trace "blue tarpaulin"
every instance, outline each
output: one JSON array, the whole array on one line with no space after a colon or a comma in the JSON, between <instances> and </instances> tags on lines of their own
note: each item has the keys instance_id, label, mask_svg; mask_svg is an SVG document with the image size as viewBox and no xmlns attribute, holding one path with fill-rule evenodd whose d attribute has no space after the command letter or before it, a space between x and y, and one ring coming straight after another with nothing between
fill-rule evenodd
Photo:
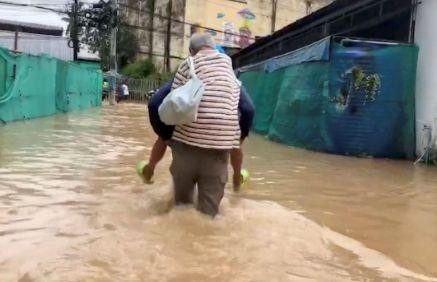
<instances>
[{"instance_id":1,"label":"blue tarpaulin","mask_svg":"<svg viewBox=\"0 0 437 282\"><path fill-rule=\"evenodd\" d=\"M265 61L243 67L238 70L238 72L243 72L256 69L271 72L294 65L306 62L319 61L328 61L330 57L330 53L331 37L328 37L313 43L309 45L277 57L272 58Z\"/></svg>"},{"instance_id":2,"label":"blue tarpaulin","mask_svg":"<svg viewBox=\"0 0 437 282\"><path fill-rule=\"evenodd\" d=\"M328 61L329 59L331 38L329 37L316 42L312 44L286 54L279 57L274 58L267 61L265 68L267 72L272 72L289 66L306 62L317 61Z\"/></svg>"}]
</instances>

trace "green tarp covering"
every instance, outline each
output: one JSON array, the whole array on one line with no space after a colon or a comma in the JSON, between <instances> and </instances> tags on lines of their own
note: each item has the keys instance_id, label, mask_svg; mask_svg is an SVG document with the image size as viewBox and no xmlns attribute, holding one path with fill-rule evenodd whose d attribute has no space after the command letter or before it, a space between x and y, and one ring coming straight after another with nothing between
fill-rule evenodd
<instances>
[{"instance_id":1,"label":"green tarp covering","mask_svg":"<svg viewBox=\"0 0 437 282\"><path fill-rule=\"evenodd\" d=\"M254 130L278 142L313 150L349 155L403 158L413 158L415 149L415 84L418 49L415 45L395 44L349 40L336 40L329 44L329 57L321 56L322 60L294 63L281 62L282 67L269 72L269 61L241 69L239 77L253 99L256 107Z\"/></svg>"},{"instance_id":2,"label":"green tarp covering","mask_svg":"<svg viewBox=\"0 0 437 282\"><path fill-rule=\"evenodd\" d=\"M81 63L76 63L64 61L44 56L36 56L24 54L15 54L5 49L0 48L0 120L4 122L27 119L51 115L61 112L65 112L85 109L101 105L101 96L103 76L99 64Z\"/></svg>"}]
</instances>

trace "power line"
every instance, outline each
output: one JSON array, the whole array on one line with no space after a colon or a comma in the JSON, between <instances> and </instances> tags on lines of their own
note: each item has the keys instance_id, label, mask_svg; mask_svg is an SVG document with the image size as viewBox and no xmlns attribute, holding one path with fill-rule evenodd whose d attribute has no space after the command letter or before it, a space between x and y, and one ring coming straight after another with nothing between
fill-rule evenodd
<instances>
[{"instance_id":1,"label":"power line","mask_svg":"<svg viewBox=\"0 0 437 282\"><path fill-rule=\"evenodd\" d=\"M171 55L168 57L172 59L177 59L184 60L187 58L185 57L186 58L182 57L173 55ZM166 57L166 55L164 54L152 53L153 56L162 57ZM143 51L139 50L138 52L141 54L145 54L146 55L151 54L147 51Z\"/></svg>"},{"instance_id":2,"label":"power line","mask_svg":"<svg viewBox=\"0 0 437 282\"><path fill-rule=\"evenodd\" d=\"M128 28L137 29L145 31L158 33L163 34L167 34L167 31L165 30L158 30L160 29L146 27L134 25L124 22L122 22L121 25L126 27ZM171 32L172 37L173 36L179 37L192 38L190 37L192 36L183 34L176 32ZM219 38L215 38L215 41L224 42L226 41L224 40Z\"/></svg>"},{"instance_id":3,"label":"power line","mask_svg":"<svg viewBox=\"0 0 437 282\"><path fill-rule=\"evenodd\" d=\"M69 38L65 37L55 36L44 35L41 35L30 37L19 35L17 38L20 40L26 40L30 41L37 40L41 40L45 41L50 40L65 41ZM9 39L15 39L15 36L13 35L0 35L0 38Z\"/></svg>"},{"instance_id":4,"label":"power line","mask_svg":"<svg viewBox=\"0 0 437 282\"><path fill-rule=\"evenodd\" d=\"M186 25L192 26L205 29L208 31L212 31L223 34L227 32L225 32L221 30L215 29L214 28L200 25L199 24L191 23L174 18L162 15L157 13L153 13L153 15L162 19L169 20ZM31 7L50 11L63 14L68 14L66 11L55 9L50 8L38 5L21 3L14 3L0 0L0 4L4 4L8 5L26 7ZM137 10L137 8L129 5L120 3L119 5L123 7L125 7ZM227 34L240 37L240 35L235 33L227 33ZM149 12L150 15L150 10L144 8L144 12ZM253 37L247 37L250 39L255 40L255 38ZM47 5L49 4L44 4Z\"/></svg>"},{"instance_id":5,"label":"power line","mask_svg":"<svg viewBox=\"0 0 437 282\"><path fill-rule=\"evenodd\" d=\"M232 33L227 33L221 30L216 29L209 27L191 23L171 17L166 16L156 13L150 13L150 9L144 9L143 11L153 15L162 19L169 20L186 25L193 27L193 26L211 31L222 34L228 34L240 38L241 36L240 34ZM69 14L65 11L60 10L43 7L35 4L13 3L5 1L0 0L0 4L4 4L17 6L32 7L47 10L58 13ZM152 32L158 32L164 34L168 32L149 28L136 26L125 23L123 25L133 28L140 29ZM125 4L120 4L120 6L136 10L138 11L138 8ZM171 32L173 35L180 36L180 34ZM255 37L247 37L248 39L255 40ZM184 35L181 37L189 37ZM63 4L66 8L68 6ZM43 5L49 5L48 3ZM219 39L218 41L224 41ZM87 3L90 4L95 4L93 3ZM79 1L82 3L84 1Z\"/></svg>"},{"instance_id":6,"label":"power line","mask_svg":"<svg viewBox=\"0 0 437 282\"><path fill-rule=\"evenodd\" d=\"M42 3L36 3L34 2L30 4L26 3L14 2L7 2L10 3L21 5L32 5L49 6L67 6L72 4L73 2L73 0L69 0L68 2L62 3L57 2L55 3L46 2ZM96 4L99 2L93 1L80 1L81 3L86 4Z\"/></svg>"},{"instance_id":7,"label":"power line","mask_svg":"<svg viewBox=\"0 0 437 282\"><path fill-rule=\"evenodd\" d=\"M34 3L30 4L24 3L17 3L0 1L0 4L4 4L15 5L33 7L39 6L42 8L46 8L43 6L66 6L71 5L71 0L69 2L63 3ZM208 3L221 7L227 7L236 11L240 9L227 4L221 3L217 3L211 0L209 0L210 2ZM255 13L251 12L256 16L271 17L271 14ZM98 2L88 1L79 1L83 4L88 4L90 5L95 4ZM277 5L280 6L288 8L288 6L279 4ZM283 20L287 20L289 19L281 18L277 18ZM128 6L127 4L121 4L119 5ZM291 10L297 11L299 11L295 9ZM131 8L136 9L131 6L130 5Z\"/></svg>"},{"instance_id":8,"label":"power line","mask_svg":"<svg viewBox=\"0 0 437 282\"><path fill-rule=\"evenodd\" d=\"M0 4L10 5L12 6L27 7L31 7L44 10L51 11L53 12L66 14L67 12L62 10L54 9L55 8L43 7L47 4L42 5L38 5L21 3L16 3L4 1L0 1Z\"/></svg>"},{"instance_id":9,"label":"power line","mask_svg":"<svg viewBox=\"0 0 437 282\"><path fill-rule=\"evenodd\" d=\"M162 19L168 20L190 26L205 29L205 30L223 34L226 33L230 35L239 37L242 35L235 33L230 33L210 27L204 26L196 23L192 23L181 20L175 18L162 15L157 13L151 13L150 9L145 9L141 11L143 11L153 15ZM0 4L4 4L8 5L26 7L31 7L49 11L62 14L67 14L66 10L61 10L47 7L49 6L60 5L67 7L69 5L67 4L55 3L51 4L47 3L41 4L36 4L16 3L4 1L0 0ZM124 3L119 3L120 6L127 8L133 9L138 11L138 8ZM96 3L94 2L88 2L80 1L81 3L85 4L89 4L91 5ZM255 37L248 37L248 39L255 40ZM287 21L286 19L280 18L279 19ZM209 2L213 4L217 4L218 3ZM262 15L265 16L267 15Z\"/></svg>"},{"instance_id":10,"label":"power line","mask_svg":"<svg viewBox=\"0 0 437 282\"><path fill-rule=\"evenodd\" d=\"M151 11L147 9L144 9L143 11L153 15L162 19L169 20L186 25L200 28L205 29L208 31L213 31L219 33L226 34L224 33L231 35L241 37L241 35L240 34L232 33L228 33L221 30L215 29L211 27L202 26L202 25L194 23L192 23L177 19L172 17L164 16L160 14L156 13L150 13ZM125 7L133 9L138 10L138 8L125 4L120 4L118 5ZM248 39L256 40L255 39L255 37L248 37Z\"/></svg>"}]
</instances>

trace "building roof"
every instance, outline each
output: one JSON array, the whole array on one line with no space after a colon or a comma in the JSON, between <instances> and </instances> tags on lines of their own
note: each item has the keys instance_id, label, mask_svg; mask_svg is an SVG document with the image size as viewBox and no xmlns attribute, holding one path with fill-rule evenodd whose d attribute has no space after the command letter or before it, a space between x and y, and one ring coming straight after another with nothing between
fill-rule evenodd
<instances>
[{"instance_id":1,"label":"building roof","mask_svg":"<svg viewBox=\"0 0 437 282\"><path fill-rule=\"evenodd\" d=\"M57 36L62 36L63 34L63 28L58 26L41 25L41 24L30 23L15 21L0 19L0 30L10 31L14 31L18 29L19 31L29 33L48 35Z\"/></svg>"},{"instance_id":2,"label":"building roof","mask_svg":"<svg viewBox=\"0 0 437 282\"><path fill-rule=\"evenodd\" d=\"M251 45L232 56L235 66L242 66L292 51L312 43L330 35L351 36L375 39L395 40L405 42L409 39L411 11L413 6L413 0L336 0L330 4L301 19L298 20L266 37L261 38Z\"/></svg>"},{"instance_id":3,"label":"building roof","mask_svg":"<svg viewBox=\"0 0 437 282\"><path fill-rule=\"evenodd\" d=\"M17 41L17 51L34 55L40 55L45 54L49 56L63 60L69 61L73 60L73 49L68 46L69 37L55 36L20 32L19 31ZM15 32L9 31L0 31L0 47L13 50L15 46ZM78 60L89 61L100 61L99 53L94 53L85 45L82 44L78 56Z\"/></svg>"}]
</instances>

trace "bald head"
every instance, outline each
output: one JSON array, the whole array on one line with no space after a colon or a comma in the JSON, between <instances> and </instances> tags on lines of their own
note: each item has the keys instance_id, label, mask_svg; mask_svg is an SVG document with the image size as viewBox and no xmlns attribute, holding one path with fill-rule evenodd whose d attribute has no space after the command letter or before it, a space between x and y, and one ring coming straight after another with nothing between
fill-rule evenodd
<instances>
[{"instance_id":1,"label":"bald head","mask_svg":"<svg viewBox=\"0 0 437 282\"><path fill-rule=\"evenodd\" d=\"M199 51L203 49L215 49L215 42L211 34L207 33L196 33L191 36L190 42L190 46L189 46L191 54L194 55Z\"/></svg>"}]
</instances>

